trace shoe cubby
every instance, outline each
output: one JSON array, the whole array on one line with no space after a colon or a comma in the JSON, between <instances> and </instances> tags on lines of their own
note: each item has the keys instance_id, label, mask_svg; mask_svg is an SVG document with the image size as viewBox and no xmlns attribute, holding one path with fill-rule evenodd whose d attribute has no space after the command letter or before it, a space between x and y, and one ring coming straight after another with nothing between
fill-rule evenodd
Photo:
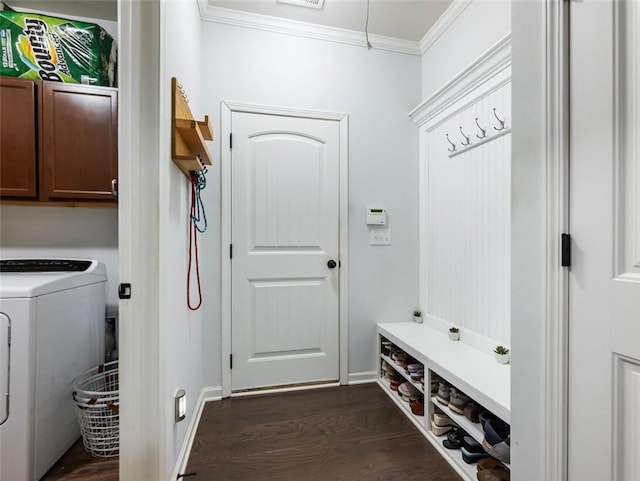
<instances>
[{"instance_id":1,"label":"shoe cubby","mask_svg":"<svg viewBox=\"0 0 640 481\"><path fill-rule=\"evenodd\" d=\"M384 390L414 423L418 427L423 429L426 398L423 384L424 366L408 354L385 340L385 344L380 349L380 368L378 382Z\"/></svg>"},{"instance_id":2,"label":"shoe cubby","mask_svg":"<svg viewBox=\"0 0 640 481\"><path fill-rule=\"evenodd\" d=\"M510 377L509 366L498 364L491 355L461 342L451 342L445 334L425 325L413 323L378 324L379 385L422 433L464 479L476 481L479 468L476 462L486 451L482 446L485 435L480 419L480 413L493 424L507 429L510 420L509 403ZM412 413L410 404L398 394L398 386L409 382L423 397L424 416ZM465 462L462 449L448 449L445 445L453 447L464 439L465 458L472 463ZM438 424L451 424L456 428L450 431L443 426L433 425L435 416ZM416 372L419 367L423 374L418 378ZM448 389L449 399L442 393ZM450 437L454 442L444 443ZM509 467L506 463L504 469L508 472Z\"/></svg>"}]
</instances>

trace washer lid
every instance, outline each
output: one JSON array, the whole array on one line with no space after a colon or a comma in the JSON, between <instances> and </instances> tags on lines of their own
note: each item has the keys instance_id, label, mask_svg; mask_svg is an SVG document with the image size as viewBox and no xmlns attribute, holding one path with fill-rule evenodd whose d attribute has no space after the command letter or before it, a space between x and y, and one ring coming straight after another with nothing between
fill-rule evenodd
<instances>
[{"instance_id":1,"label":"washer lid","mask_svg":"<svg viewBox=\"0 0 640 481\"><path fill-rule=\"evenodd\" d=\"M95 260L41 259L1 259L0 264L0 298L29 298L91 284L102 282L106 282L107 278L104 264Z\"/></svg>"}]
</instances>

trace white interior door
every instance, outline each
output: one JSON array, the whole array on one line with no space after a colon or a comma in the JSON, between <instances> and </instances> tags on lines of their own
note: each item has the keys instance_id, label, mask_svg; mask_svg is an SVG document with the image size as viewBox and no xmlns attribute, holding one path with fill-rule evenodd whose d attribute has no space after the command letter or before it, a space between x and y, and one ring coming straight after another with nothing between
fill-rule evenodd
<instances>
[{"instance_id":1,"label":"white interior door","mask_svg":"<svg viewBox=\"0 0 640 481\"><path fill-rule=\"evenodd\" d=\"M231 164L231 239L232 245L231 280L232 391L313 382L337 381L339 377L339 257L339 121L239 112L233 112L231 119L232 137Z\"/></svg>"},{"instance_id":2,"label":"white interior door","mask_svg":"<svg viewBox=\"0 0 640 481\"><path fill-rule=\"evenodd\" d=\"M584 0L571 2L570 51L571 132L570 217L574 257L570 275L569 380L569 481L640 480L640 143L637 139L640 129L640 6L638 1Z\"/></svg>"}]
</instances>

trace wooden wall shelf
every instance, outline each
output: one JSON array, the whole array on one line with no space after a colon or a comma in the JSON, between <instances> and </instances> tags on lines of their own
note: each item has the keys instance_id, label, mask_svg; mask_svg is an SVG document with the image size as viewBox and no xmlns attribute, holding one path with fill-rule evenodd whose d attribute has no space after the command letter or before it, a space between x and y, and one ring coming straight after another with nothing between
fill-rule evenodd
<instances>
[{"instance_id":1,"label":"wooden wall shelf","mask_svg":"<svg viewBox=\"0 0 640 481\"><path fill-rule=\"evenodd\" d=\"M213 140L213 129L207 116L201 121L195 120L188 104L188 99L184 90L175 77L172 80L172 159L189 180L191 177L191 171L201 171L208 165L212 165L212 157L205 142Z\"/></svg>"}]
</instances>

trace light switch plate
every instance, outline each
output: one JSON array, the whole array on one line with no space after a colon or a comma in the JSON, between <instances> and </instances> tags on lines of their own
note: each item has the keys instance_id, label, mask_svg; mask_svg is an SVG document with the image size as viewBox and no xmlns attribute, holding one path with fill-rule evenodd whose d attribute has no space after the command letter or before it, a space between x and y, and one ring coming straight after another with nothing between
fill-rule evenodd
<instances>
[{"instance_id":1,"label":"light switch plate","mask_svg":"<svg viewBox=\"0 0 640 481\"><path fill-rule=\"evenodd\" d=\"M386 246L391 245L391 229L370 229L370 245L382 246Z\"/></svg>"}]
</instances>

